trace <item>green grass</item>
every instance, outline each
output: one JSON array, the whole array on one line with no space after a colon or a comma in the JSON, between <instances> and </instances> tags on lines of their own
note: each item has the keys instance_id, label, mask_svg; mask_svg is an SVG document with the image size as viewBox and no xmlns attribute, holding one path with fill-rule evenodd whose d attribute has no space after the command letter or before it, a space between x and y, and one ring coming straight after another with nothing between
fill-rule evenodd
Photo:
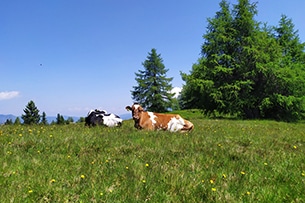
<instances>
[{"instance_id":1,"label":"green grass","mask_svg":"<svg viewBox=\"0 0 305 203\"><path fill-rule=\"evenodd\" d=\"M134 128L131 120L124 122L122 128L108 128L104 127L88 128L80 124L40 126L0 126L0 140L1 150L0 161L3 165L0 169L0 196L1 202L150 202L305 202L305 124L292 124L280 122L266 121L211 120L198 117L198 112L189 111L182 116L189 118L195 125L194 131L186 134L174 133L159 131L155 132L139 131Z\"/></svg>"}]
</instances>

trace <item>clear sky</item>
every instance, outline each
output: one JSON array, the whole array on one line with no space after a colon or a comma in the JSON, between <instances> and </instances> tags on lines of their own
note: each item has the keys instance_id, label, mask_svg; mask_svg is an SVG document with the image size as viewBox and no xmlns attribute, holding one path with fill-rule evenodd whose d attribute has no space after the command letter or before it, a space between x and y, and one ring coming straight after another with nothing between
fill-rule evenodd
<instances>
[{"instance_id":1,"label":"clear sky","mask_svg":"<svg viewBox=\"0 0 305 203\"><path fill-rule=\"evenodd\" d=\"M40 111L51 117L58 114L72 116L85 116L90 109L104 109L111 113L122 114L127 113L124 107L133 103L130 92L136 84L134 73L144 69L142 65L152 48L157 49L157 53L161 55L164 65L168 70L167 77L173 77L172 87L182 87L183 83L180 75L180 71L187 73L200 56L201 46L203 42L202 35L206 33L207 18L214 17L219 8L219 0L157 0L153 1L143 0L0 0L0 114L12 114L19 116L24 113L23 110L29 101L33 100ZM282 13L287 15L293 22L302 42L305 42L304 10L305 6L305 0L258 0L258 14L255 18L259 21L266 22L270 25L278 25ZM236 0L231 0L230 3L236 4Z\"/></svg>"}]
</instances>

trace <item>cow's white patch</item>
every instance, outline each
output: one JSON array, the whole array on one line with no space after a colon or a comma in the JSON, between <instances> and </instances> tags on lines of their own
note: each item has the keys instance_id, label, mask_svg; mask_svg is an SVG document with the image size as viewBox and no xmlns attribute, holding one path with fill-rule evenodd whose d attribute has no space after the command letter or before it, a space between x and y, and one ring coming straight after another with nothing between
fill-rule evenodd
<instances>
[{"instance_id":1,"label":"cow's white patch","mask_svg":"<svg viewBox=\"0 0 305 203\"><path fill-rule=\"evenodd\" d=\"M134 104L134 108L137 109L141 106L138 104Z\"/></svg>"},{"instance_id":2,"label":"cow's white patch","mask_svg":"<svg viewBox=\"0 0 305 203\"><path fill-rule=\"evenodd\" d=\"M176 132L180 130L184 127L185 124L184 119L183 120L180 116L179 118L174 117L172 118L171 119L168 124L167 130L169 130L171 132Z\"/></svg>"},{"instance_id":3,"label":"cow's white patch","mask_svg":"<svg viewBox=\"0 0 305 203\"><path fill-rule=\"evenodd\" d=\"M150 119L153 125L157 124L156 123L156 120L155 119L157 116L152 112L147 112L150 117Z\"/></svg>"},{"instance_id":4,"label":"cow's white patch","mask_svg":"<svg viewBox=\"0 0 305 203\"><path fill-rule=\"evenodd\" d=\"M123 120L122 119L118 117L114 114L110 113L112 114L107 115L103 115L103 124L109 127L113 127L118 126L122 123Z\"/></svg>"}]
</instances>

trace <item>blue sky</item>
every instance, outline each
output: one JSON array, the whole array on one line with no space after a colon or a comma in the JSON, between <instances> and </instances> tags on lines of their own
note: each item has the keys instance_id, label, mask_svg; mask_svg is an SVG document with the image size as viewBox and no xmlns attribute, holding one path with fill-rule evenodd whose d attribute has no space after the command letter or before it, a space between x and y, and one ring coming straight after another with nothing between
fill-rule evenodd
<instances>
[{"instance_id":1,"label":"blue sky","mask_svg":"<svg viewBox=\"0 0 305 203\"><path fill-rule=\"evenodd\" d=\"M121 115L126 113L125 106L132 104L131 91L136 84L134 73L144 69L142 65L152 48L156 48L163 59L164 65L168 70L167 77L173 77L172 87L182 87L183 83L180 75L180 71L187 73L200 56L200 49L203 42L202 35L206 32L207 18L215 16L215 12L219 10L219 0L158 0L152 1L136 0L21 0L1 0L0 5L0 114L12 114L19 116L24 113L23 110L29 101L33 100L41 113L45 112L50 117L58 114L73 116L85 116L89 110L97 108ZM258 0L258 14L255 18L259 21L266 22L270 25L278 25L282 13L292 19L302 42L305 42L304 12L305 0L288 0L266 1Z\"/></svg>"}]
</instances>

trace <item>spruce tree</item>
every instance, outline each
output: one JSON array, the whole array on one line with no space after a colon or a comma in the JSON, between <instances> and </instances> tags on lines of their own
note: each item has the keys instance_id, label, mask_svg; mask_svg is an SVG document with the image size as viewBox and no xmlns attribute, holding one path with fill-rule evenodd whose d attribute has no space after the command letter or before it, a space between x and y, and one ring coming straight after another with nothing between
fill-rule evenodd
<instances>
[{"instance_id":1,"label":"spruce tree","mask_svg":"<svg viewBox=\"0 0 305 203\"><path fill-rule=\"evenodd\" d=\"M265 118L270 118L280 120L293 121L305 118L305 54L304 52L305 44L301 43L297 32L291 19L284 15L282 15L278 26L274 28L274 37L280 50L280 56L275 70L273 67L272 83L270 83L270 87L272 87L272 91L264 100L261 106L262 114L263 112Z\"/></svg>"},{"instance_id":2,"label":"spruce tree","mask_svg":"<svg viewBox=\"0 0 305 203\"><path fill-rule=\"evenodd\" d=\"M43 112L41 118L41 124L46 125L48 124L47 117L46 119L46 114L47 113Z\"/></svg>"},{"instance_id":3,"label":"spruce tree","mask_svg":"<svg viewBox=\"0 0 305 203\"><path fill-rule=\"evenodd\" d=\"M173 89L172 88L171 82L173 78L167 78L166 75L168 69L166 69L163 63L163 59L162 59L160 54L157 54L156 49L152 49L148 54L147 59L141 64L144 66L144 70L139 70L139 72L135 73L136 77L136 80L138 84L137 86L133 86L134 90L131 91L132 95L132 99L136 102L140 103L144 108L150 111L164 112L168 110L168 109L172 107L172 101L174 94L169 92Z\"/></svg>"},{"instance_id":4,"label":"spruce tree","mask_svg":"<svg viewBox=\"0 0 305 203\"><path fill-rule=\"evenodd\" d=\"M288 61L287 59L286 61L294 63L298 62L305 63L305 55L304 53L305 43L301 43L298 35L298 31L295 30L295 27L292 21L292 19L289 19L286 15L282 15L278 26L274 28L275 32L275 37L281 47L282 51L282 57L287 57Z\"/></svg>"},{"instance_id":5,"label":"spruce tree","mask_svg":"<svg viewBox=\"0 0 305 203\"><path fill-rule=\"evenodd\" d=\"M21 118L17 117L14 122L14 125L20 125L21 123L20 119Z\"/></svg>"},{"instance_id":6,"label":"spruce tree","mask_svg":"<svg viewBox=\"0 0 305 203\"><path fill-rule=\"evenodd\" d=\"M12 119L7 119L4 124L5 125L12 125L13 123Z\"/></svg>"},{"instance_id":7,"label":"spruce tree","mask_svg":"<svg viewBox=\"0 0 305 203\"><path fill-rule=\"evenodd\" d=\"M202 37L206 40L202 46L202 58L199 59L197 64L194 64L190 75L182 74L182 78L186 83L182 90L181 99L183 108L197 108L204 109L204 111L208 113L223 108L226 112L231 110L224 102L224 98L229 99L234 98L234 93L224 89L230 89L231 87L230 81L232 76L234 66L233 65L234 59L232 55L235 50L233 46L235 42L234 35L235 31L232 26L233 18L230 12L229 5L226 1L220 1L220 11L216 12L215 18L209 18L208 21L207 33ZM221 86L227 84L226 88L220 88Z\"/></svg>"},{"instance_id":8,"label":"spruce tree","mask_svg":"<svg viewBox=\"0 0 305 203\"><path fill-rule=\"evenodd\" d=\"M208 19L207 33L203 35L204 41L202 48L202 57L193 66L190 74L181 73L182 79L186 82L183 88L181 97L183 108L198 108L202 110L206 113L234 114L244 118L274 118L282 120L297 120L304 117L305 99L305 77L304 44L300 43L297 34L291 21L285 17L281 19L280 26L275 29L266 26L260 27L260 23L255 21L253 17L257 14L256 4L251 4L249 0L239 0L237 5L234 5L231 13L227 1L222 0L220 4L220 11L217 12L214 18Z\"/></svg>"},{"instance_id":9,"label":"spruce tree","mask_svg":"<svg viewBox=\"0 0 305 203\"><path fill-rule=\"evenodd\" d=\"M233 11L234 17L233 24L232 24L235 31L234 37L235 39L234 48L234 52L232 56L234 59L234 69L233 73L234 77L232 81L233 89L234 93L237 95L236 100L231 101L230 103L233 110L232 113L240 113L241 116L247 118L260 118L260 114L258 106L259 100L260 99L255 97L260 94L256 92L255 85L262 85L261 81L259 81L260 70L258 69L258 65L260 54L260 45L259 36L260 30L257 23L254 19L254 17L257 13L256 4L251 4L249 0L239 0L237 5L234 5Z\"/></svg>"},{"instance_id":10,"label":"spruce tree","mask_svg":"<svg viewBox=\"0 0 305 203\"><path fill-rule=\"evenodd\" d=\"M58 113L57 116L56 120L56 124L61 125L65 124L65 120L63 116Z\"/></svg>"},{"instance_id":11,"label":"spruce tree","mask_svg":"<svg viewBox=\"0 0 305 203\"><path fill-rule=\"evenodd\" d=\"M27 105L25 109L23 110L25 114L24 113L21 117L23 120L25 125L26 124L30 124L28 125L34 124L38 124L40 120L40 118L39 111L34 102L34 101L31 100Z\"/></svg>"},{"instance_id":12,"label":"spruce tree","mask_svg":"<svg viewBox=\"0 0 305 203\"><path fill-rule=\"evenodd\" d=\"M68 117L66 121L65 119L65 123L67 124L74 123L74 119L72 117Z\"/></svg>"}]
</instances>

